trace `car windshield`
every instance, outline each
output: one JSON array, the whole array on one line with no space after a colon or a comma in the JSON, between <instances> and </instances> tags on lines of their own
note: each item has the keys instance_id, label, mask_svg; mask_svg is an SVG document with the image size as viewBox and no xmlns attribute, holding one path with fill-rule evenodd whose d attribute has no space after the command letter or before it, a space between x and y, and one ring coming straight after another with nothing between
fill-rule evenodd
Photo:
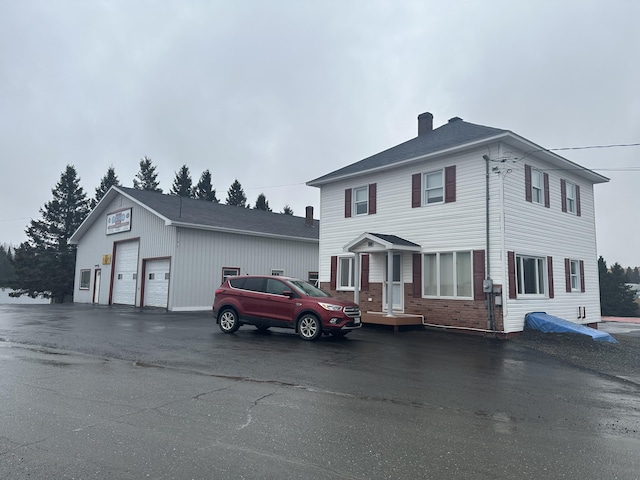
<instances>
[{"instance_id":1,"label":"car windshield","mask_svg":"<svg viewBox=\"0 0 640 480\"><path fill-rule=\"evenodd\" d=\"M289 280L288 284L289 283L300 293L307 296L314 297L330 297L330 295L318 288L304 281L300 280Z\"/></svg>"}]
</instances>

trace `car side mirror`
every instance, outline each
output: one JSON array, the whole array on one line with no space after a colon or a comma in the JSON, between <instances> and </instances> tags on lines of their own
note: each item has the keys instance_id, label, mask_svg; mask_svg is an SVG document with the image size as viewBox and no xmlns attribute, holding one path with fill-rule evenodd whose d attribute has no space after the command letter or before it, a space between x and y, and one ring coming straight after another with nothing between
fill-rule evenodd
<instances>
[{"instance_id":1,"label":"car side mirror","mask_svg":"<svg viewBox=\"0 0 640 480\"><path fill-rule=\"evenodd\" d=\"M282 292L282 296L283 295L287 297L291 298L295 295L294 294L291 290L286 290Z\"/></svg>"}]
</instances>

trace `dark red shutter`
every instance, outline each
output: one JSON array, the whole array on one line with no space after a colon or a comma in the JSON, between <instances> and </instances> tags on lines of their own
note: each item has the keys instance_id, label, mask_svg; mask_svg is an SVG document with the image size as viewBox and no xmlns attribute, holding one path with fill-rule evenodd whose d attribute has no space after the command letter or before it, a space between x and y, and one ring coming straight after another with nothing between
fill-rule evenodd
<instances>
[{"instance_id":1,"label":"dark red shutter","mask_svg":"<svg viewBox=\"0 0 640 480\"><path fill-rule=\"evenodd\" d=\"M422 254L418 253L414 253L412 257L413 269L412 273L413 287L413 298L422 298Z\"/></svg>"},{"instance_id":2,"label":"dark red shutter","mask_svg":"<svg viewBox=\"0 0 640 480\"><path fill-rule=\"evenodd\" d=\"M486 295L483 291L483 281L485 278L485 250L473 250L473 271L474 293L474 300L485 300Z\"/></svg>"},{"instance_id":3,"label":"dark red shutter","mask_svg":"<svg viewBox=\"0 0 640 480\"><path fill-rule=\"evenodd\" d=\"M581 216L581 211L580 192L580 187L577 185L575 185L576 205L576 212L577 216Z\"/></svg>"},{"instance_id":4,"label":"dark red shutter","mask_svg":"<svg viewBox=\"0 0 640 480\"><path fill-rule=\"evenodd\" d=\"M337 267L338 257L336 256L331 256L331 261L330 282L330 289L332 290L336 290L337 280Z\"/></svg>"},{"instance_id":5,"label":"dark red shutter","mask_svg":"<svg viewBox=\"0 0 640 480\"><path fill-rule=\"evenodd\" d=\"M351 217L352 194L352 190L350 189L346 189L345 192L345 218L347 218Z\"/></svg>"},{"instance_id":6,"label":"dark red shutter","mask_svg":"<svg viewBox=\"0 0 640 480\"><path fill-rule=\"evenodd\" d=\"M525 164L525 197L527 202L532 202L532 189L531 170L531 166ZM512 297L510 298L514 298L516 297Z\"/></svg>"},{"instance_id":7,"label":"dark red shutter","mask_svg":"<svg viewBox=\"0 0 640 480\"><path fill-rule=\"evenodd\" d=\"M369 290L369 269L370 259L369 254L363 254L361 257L361 273L360 286L361 290Z\"/></svg>"},{"instance_id":8,"label":"dark red shutter","mask_svg":"<svg viewBox=\"0 0 640 480\"><path fill-rule=\"evenodd\" d=\"M580 260L580 276L581 288L581 292L585 292L586 291L585 284L584 265L584 261Z\"/></svg>"},{"instance_id":9,"label":"dark red shutter","mask_svg":"<svg viewBox=\"0 0 640 480\"><path fill-rule=\"evenodd\" d=\"M445 203L454 202L456 201L456 166L445 167Z\"/></svg>"},{"instance_id":10,"label":"dark red shutter","mask_svg":"<svg viewBox=\"0 0 640 480\"><path fill-rule=\"evenodd\" d=\"M422 203L421 198L422 191L421 184L421 174L412 174L412 189L411 193L412 201L412 208L421 207Z\"/></svg>"},{"instance_id":11,"label":"dark red shutter","mask_svg":"<svg viewBox=\"0 0 640 480\"><path fill-rule=\"evenodd\" d=\"M517 287L516 282L516 273L515 256L515 252L509 250L508 255L508 268L509 290L509 298L516 298Z\"/></svg>"},{"instance_id":12,"label":"dark red shutter","mask_svg":"<svg viewBox=\"0 0 640 480\"><path fill-rule=\"evenodd\" d=\"M564 261L565 265L565 274L566 292L571 292L571 276L570 259L566 257Z\"/></svg>"},{"instance_id":13,"label":"dark red shutter","mask_svg":"<svg viewBox=\"0 0 640 480\"><path fill-rule=\"evenodd\" d=\"M554 283L553 266L552 257L548 255L547 260L547 268L548 278L549 294L549 298L554 298Z\"/></svg>"},{"instance_id":14,"label":"dark red shutter","mask_svg":"<svg viewBox=\"0 0 640 480\"><path fill-rule=\"evenodd\" d=\"M377 183L373 183L368 185L368 214L375 214L377 209L376 201L377 193Z\"/></svg>"},{"instance_id":15,"label":"dark red shutter","mask_svg":"<svg viewBox=\"0 0 640 480\"><path fill-rule=\"evenodd\" d=\"M562 212L567 212L567 204L566 185L566 181L563 179L561 179L561 185L560 183L561 189L561 198Z\"/></svg>"},{"instance_id":16,"label":"dark red shutter","mask_svg":"<svg viewBox=\"0 0 640 480\"><path fill-rule=\"evenodd\" d=\"M548 173L543 173L544 189L544 198L545 206L546 208L550 208L550 198L549 181L549 177Z\"/></svg>"}]
</instances>

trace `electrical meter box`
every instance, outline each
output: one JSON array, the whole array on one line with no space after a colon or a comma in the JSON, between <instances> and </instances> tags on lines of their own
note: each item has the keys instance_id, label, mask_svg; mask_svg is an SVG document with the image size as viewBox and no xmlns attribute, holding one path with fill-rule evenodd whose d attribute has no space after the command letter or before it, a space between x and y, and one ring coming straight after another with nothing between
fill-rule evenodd
<instances>
[{"instance_id":1,"label":"electrical meter box","mask_svg":"<svg viewBox=\"0 0 640 480\"><path fill-rule=\"evenodd\" d=\"M492 293L493 291L493 283L492 279L488 278L483 280L483 292L486 293Z\"/></svg>"}]
</instances>

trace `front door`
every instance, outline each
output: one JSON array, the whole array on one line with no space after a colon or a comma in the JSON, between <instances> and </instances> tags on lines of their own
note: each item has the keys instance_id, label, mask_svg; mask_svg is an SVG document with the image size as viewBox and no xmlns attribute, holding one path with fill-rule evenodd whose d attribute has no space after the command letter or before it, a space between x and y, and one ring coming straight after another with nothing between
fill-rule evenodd
<instances>
[{"instance_id":1,"label":"front door","mask_svg":"<svg viewBox=\"0 0 640 480\"><path fill-rule=\"evenodd\" d=\"M97 269L95 270L94 279L93 304L94 303L99 303L100 284L101 278L101 269Z\"/></svg>"},{"instance_id":2,"label":"front door","mask_svg":"<svg viewBox=\"0 0 640 480\"><path fill-rule=\"evenodd\" d=\"M403 299L404 295L402 277L402 254L398 253L393 253L393 265L391 278L392 284L392 291L393 299L392 310L403 312ZM383 292L384 311L387 309L387 288L389 276L388 273L388 262L385 261L385 278Z\"/></svg>"}]
</instances>

